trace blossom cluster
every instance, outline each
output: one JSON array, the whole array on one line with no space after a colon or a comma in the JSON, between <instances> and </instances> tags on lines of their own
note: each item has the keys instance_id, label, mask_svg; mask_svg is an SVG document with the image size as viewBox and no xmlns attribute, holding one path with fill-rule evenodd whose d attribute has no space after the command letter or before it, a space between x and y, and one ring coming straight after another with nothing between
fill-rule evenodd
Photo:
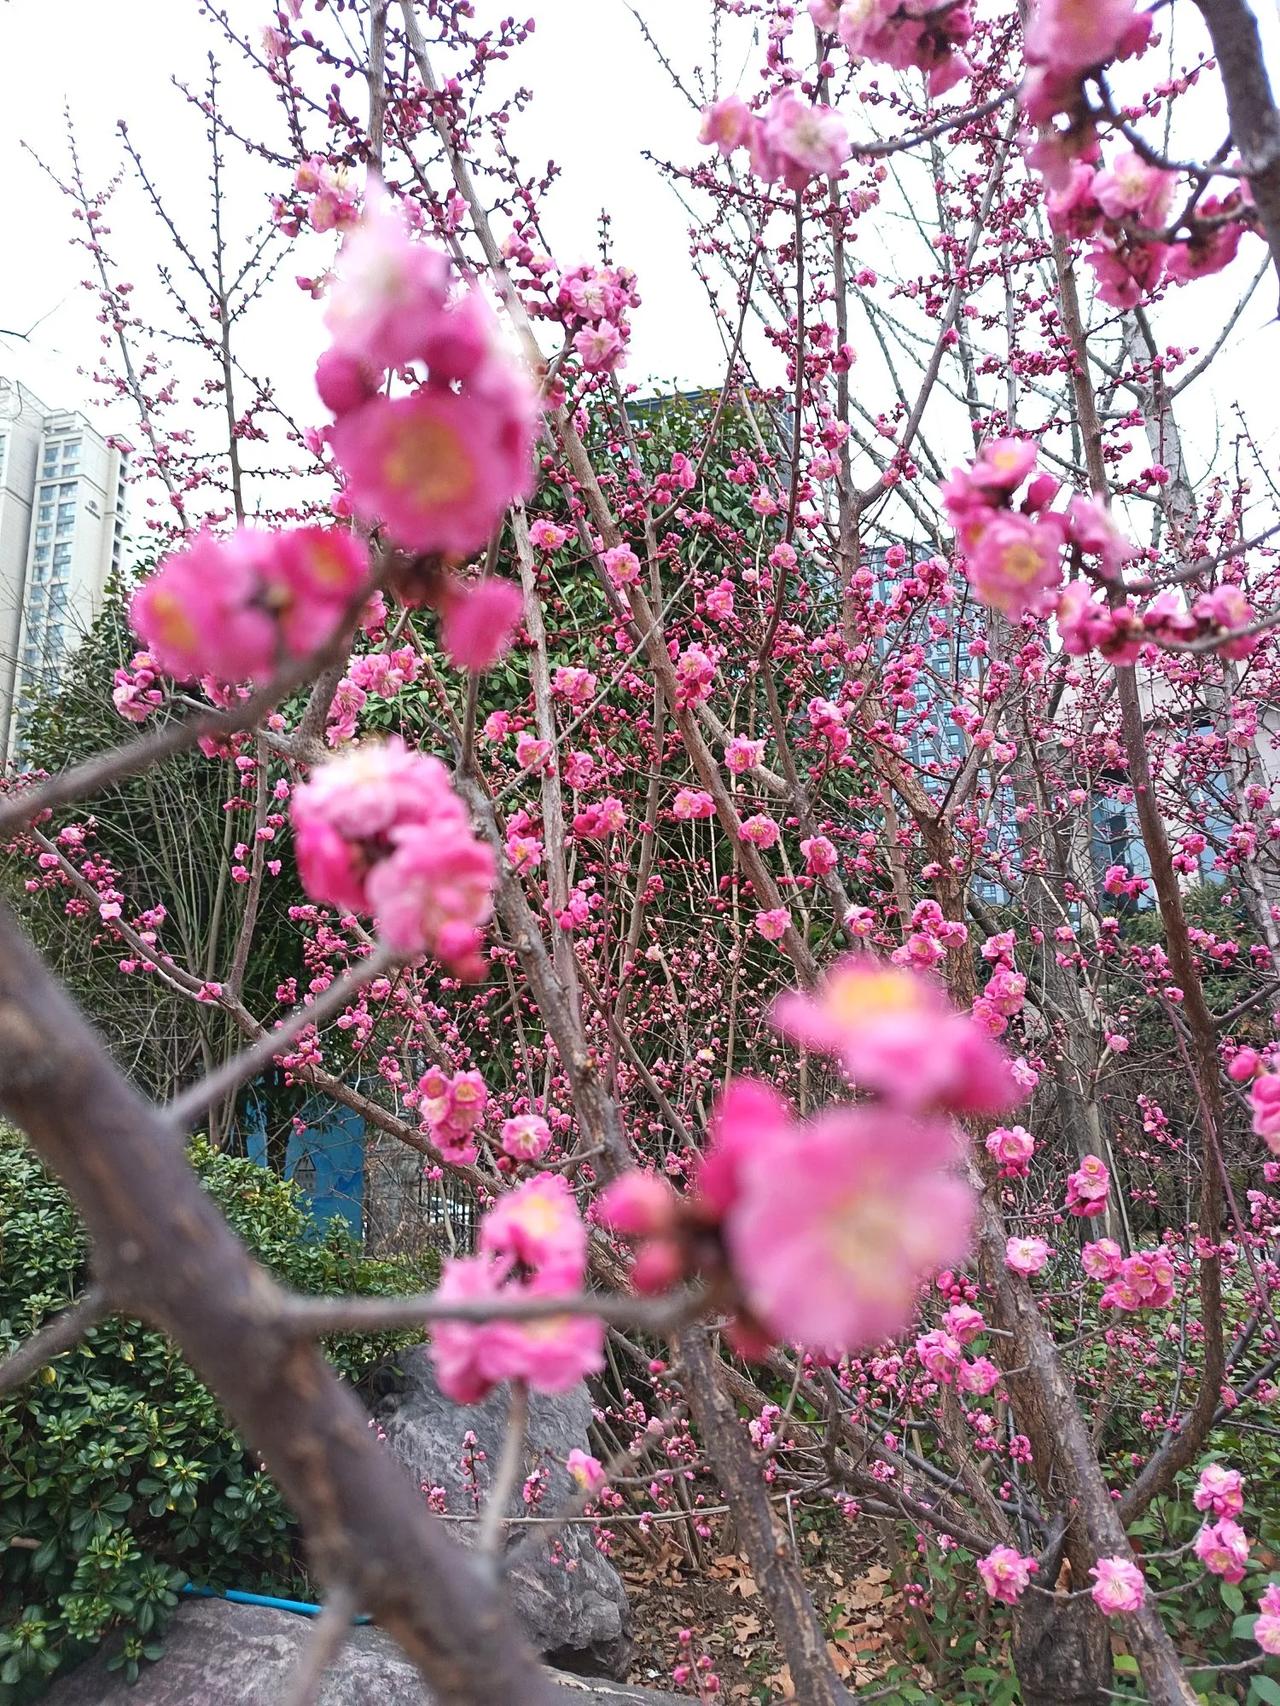
<instances>
[{"instance_id":1,"label":"blossom cluster","mask_svg":"<svg viewBox=\"0 0 1280 1706\"><path fill-rule=\"evenodd\" d=\"M446 1260L435 1296L440 1303L495 1304L516 1300L550 1300L578 1294L585 1280L588 1236L570 1186L561 1175L541 1172L502 1196L480 1223L477 1255ZM480 1402L495 1385L520 1380L537 1392L564 1392L602 1367L604 1329L599 1319L586 1314L548 1314L529 1320L445 1321L433 1326L430 1351L440 1388L457 1403Z\"/></svg>"},{"instance_id":2,"label":"blossom cluster","mask_svg":"<svg viewBox=\"0 0 1280 1706\"><path fill-rule=\"evenodd\" d=\"M1172 1301L1174 1273L1172 1262L1164 1250L1139 1251L1122 1258L1113 1241L1103 1240L1085 1250L1092 1250L1091 1277L1107 1281L1100 1299L1100 1307L1133 1313L1139 1310L1167 1307ZM1103 1246L1109 1246L1104 1257Z\"/></svg>"},{"instance_id":3,"label":"blossom cluster","mask_svg":"<svg viewBox=\"0 0 1280 1706\"><path fill-rule=\"evenodd\" d=\"M580 265L563 273L555 300L582 367L589 372L613 372L623 365L630 336L627 310L639 306L640 299L636 289L636 275L629 268Z\"/></svg>"},{"instance_id":4,"label":"blossom cluster","mask_svg":"<svg viewBox=\"0 0 1280 1706\"><path fill-rule=\"evenodd\" d=\"M852 1081L878 1094L875 1104L829 1108L809 1120L798 1120L787 1102L768 1086L748 1079L733 1080L717 1104L689 1196L680 1198L666 1180L644 1173L625 1174L608 1187L596 1210L604 1225L639 1244L632 1280L642 1290L663 1290L687 1274L702 1273L736 1311L736 1341L744 1353L786 1339L833 1352L867 1348L904 1328L927 1272L966 1254L972 1215L972 1194L954 1173L963 1145L951 1115L1008 1108L1022 1098L1008 1063L979 1025L950 1007L938 988L911 971L859 956L838 963L815 994L793 994L778 1003L773 1020L782 1032L837 1056Z\"/></svg>"},{"instance_id":5,"label":"blossom cluster","mask_svg":"<svg viewBox=\"0 0 1280 1706\"><path fill-rule=\"evenodd\" d=\"M432 1066L418 1081L419 1115L445 1160L461 1166L473 1164L479 1155L473 1136L484 1117L488 1101L488 1089L481 1074L473 1069L448 1073L438 1066Z\"/></svg>"},{"instance_id":6,"label":"blossom cluster","mask_svg":"<svg viewBox=\"0 0 1280 1706\"><path fill-rule=\"evenodd\" d=\"M1036 165L1061 172L1077 153L1091 145L1092 127L1088 122L1084 82L1113 60L1133 58L1144 50L1152 32L1153 13L1137 11L1135 0L1102 0L1082 6L1077 0L1039 0L1025 34L1024 48L1027 70L1020 93L1021 108L1032 123L1049 127L1057 117L1065 115L1069 122L1066 132L1050 130L1033 154Z\"/></svg>"},{"instance_id":7,"label":"blossom cluster","mask_svg":"<svg viewBox=\"0 0 1280 1706\"><path fill-rule=\"evenodd\" d=\"M333 637L369 577L368 548L346 528L305 527L279 533L241 526L224 538L200 532L186 548L166 558L135 592L130 607L131 622L147 646L147 663L135 657L131 675L117 679L117 707L133 717L148 701L136 675L158 668L183 681L209 676L222 683L263 682L285 661L307 657Z\"/></svg>"},{"instance_id":8,"label":"blossom cluster","mask_svg":"<svg viewBox=\"0 0 1280 1706\"><path fill-rule=\"evenodd\" d=\"M774 96L763 115L755 115L738 95L726 96L704 109L700 141L715 145L726 157L739 147L747 147L752 171L765 183L782 182L789 190L802 191L813 177L838 175L849 154L848 134L843 121L829 106L807 102L789 89Z\"/></svg>"},{"instance_id":9,"label":"blossom cluster","mask_svg":"<svg viewBox=\"0 0 1280 1706\"><path fill-rule=\"evenodd\" d=\"M1060 482L1052 475L1036 472L1037 448L1030 440L1007 438L992 441L969 469L956 469L943 489L944 505L964 553L964 571L977 597L1014 620L1027 613L1047 614L1061 578L1063 549L1070 543L1080 554L1098 556L1104 578L1112 579L1136 548L1118 532L1101 504L1076 495L1065 513L1049 509L1060 490ZM1015 494L1029 481L1019 506L1014 508Z\"/></svg>"},{"instance_id":10,"label":"blossom cluster","mask_svg":"<svg viewBox=\"0 0 1280 1706\"><path fill-rule=\"evenodd\" d=\"M1213 640L1215 650L1226 659L1241 660L1251 655L1259 645L1259 635L1245 631L1255 622L1255 613L1238 586L1226 581L1198 595L1189 606L1173 588L1160 593L1142 611L1130 600L1112 601L1089 581L1076 579L1063 588L1054 613L1065 653L1082 656L1094 649L1114 664L1133 664L1144 641L1185 645L1198 640Z\"/></svg>"},{"instance_id":11,"label":"blossom cluster","mask_svg":"<svg viewBox=\"0 0 1280 1706\"><path fill-rule=\"evenodd\" d=\"M292 198L272 196L271 203L273 221L282 234L289 237L297 237L304 223L315 232L345 231L358 220L360 212L360 195L346 168L335 167L321 157L313 155L302 161L295 170Z\"/></svg>"},{"instance_id":12,"label":"blossom cluster","mask_svg":"<svg viewBox=\"0 0 1280 1706\"><path fill-rule=\"evenodd\" d=\"M926 73L929 96L935 98L945 93L970 73L971 67L962 50L973 30L973 7L965 0L939 5L932 0L809 0L809 11L819 30L834 32L853 59L866 58L898 70L917 68Z\"/></svg>"},{"instance_id":13,"label":"blossom cluster","mask_svg":"<svg viewBox=\"0 0 1280 1706\"><path fill-rule=\"evenodd\" d=\"M446 768L436 757L409 750L399 738L362 745L318 769L293 795L292 812L299 872L308 895L348 911L375 915L383 938L397 952L410 957L429 950L459 977L475 979L481 974L480 931L490 916L496 866L492 850L475 835L466 807L454 791Z\"/></svg>"},{"instance_id":14,"label":"blossom cluster","mask_svg":"<svg viewBox=\"0 0 1280 1706\"><path fill-rule=\"evenodd\" d=\"M406 205L375 195L344 242L325 317L331 341L316 367L317 390L335 419L327 437L346 479L345 500L367 525L379 525L390 539L408 551L461 559L485 546L509 504L531 491L535 396L525 371L501 343L496 319L477 285L454 289L448 257L415 237ZM412 389L395 397L383 394L388 373L412 381Z\"/></svg>"}]
</instances>

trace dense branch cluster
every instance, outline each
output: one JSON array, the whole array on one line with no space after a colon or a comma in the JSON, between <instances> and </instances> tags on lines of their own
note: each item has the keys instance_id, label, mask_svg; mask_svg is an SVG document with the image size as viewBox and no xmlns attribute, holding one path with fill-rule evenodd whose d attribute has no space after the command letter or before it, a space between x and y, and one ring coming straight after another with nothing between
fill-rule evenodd
<instances>
[{"instance_id":1,"label":"dense branch cluster","mask_svg":"<svg viewBox=\"0 0 1280 1706\"><path fill-rule=\"evenodd\" d=\"M528 1395L598 1377L616 1456L569 1464L602 1547L622 1522L688 1521L695 1546L727 1508L805 1706L848 1700L777 1501L905 1527L927 1557L964 1549L990 1610L1010 1607L1012 1659L1027 1706L1055 1700L1071 1651L1076 1701L1108 1697L1114 1626L1152 1703L1193 1702L1177 1598L1247 1581L1257 1605L1243 1675L1280 1651L1280 1595L1247 1524L1257 1489L1226 1448L1280 1392L1280 1116L1276 485L1242 409L1226 443L1202 444L1195 404L1280 247L1280 127L1257 55L1227 47L1235 0L975 7L904 0L708 1L712 54L695 87L659 52L691 112L663 172L689 211L693 264L722 347L702 393L652 398L625 381L649 258L556 254L554 172L529 172L516 153L527 91L503 92L533 25L477 25L467 5L291 0L259 39L205 8L224 48L276 97L270 133L232 117L218 70L187 96L206 124L213 166L209 249L190 240L125 132L127 155L179 258L154 318L107 248L106 208L74 149L66 177L105 327L101 384L132 410L153 556L127 606L135 641L101 691L137 735L58 774L15 776L0 813L31 924L191 1019L185 1066L133 1089L7 917L0 927L0 1101L70 1187L94 1239L94 1288L6 1366L10 1386L117 1309L163 1327L208 1380L296 1507L331 1603L305 1693L358 1604L398 1636L444 1701L539 1703L548 1692L504 1609L502 1472L469 1560L411 1498L313 1345L324 1331L421 1324L442 1388L463 1405L510 1384L515 1463ZM349 1108L474 1206L474 1247L453 1251L430 1298L289 1298L257 1271L197 1187L177 1138L198 1123L232 1142L238 1088L269 1066ZM217 776L216 899L200 929L108 830L111 791L190 751ZM311 416L297 421L242 361L239 339L289 254L325 310ZM224 154L234 146L260 186L269 221L233 255ZM183 328L206 417L188 424L190 378L157 358L165 311ZM1175 330L1225 281L1239 293L1195 349ZM1195 158L1224 88L1232 135ZM717 1679L681 1660L676 1679L709 1700ZM743 89L716 81L753 32ZM1179 1496L1198 1525L1185 1541L1168 1526Z\"/></svg>"}]
</instances>

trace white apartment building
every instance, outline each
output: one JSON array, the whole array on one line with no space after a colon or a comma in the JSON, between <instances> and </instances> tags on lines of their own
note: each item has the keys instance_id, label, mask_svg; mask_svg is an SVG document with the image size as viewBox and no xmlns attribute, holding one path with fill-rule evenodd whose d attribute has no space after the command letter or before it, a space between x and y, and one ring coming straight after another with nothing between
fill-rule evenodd
<instances>
[{"instance_id":1,"label":"white apartment building","mask_svg":"<svg viewBox=\"0 0 1280 1706\"><path fill-rule=\"evenodd\" d=\"M50 409L22 384L0 375L0 756L11 759L19 742L24 697L35 684L55 678L62 661L98 613L109 575L119 564L123 538L126 453L109 445L78 412Z\"/></svg>"}]
</instances>

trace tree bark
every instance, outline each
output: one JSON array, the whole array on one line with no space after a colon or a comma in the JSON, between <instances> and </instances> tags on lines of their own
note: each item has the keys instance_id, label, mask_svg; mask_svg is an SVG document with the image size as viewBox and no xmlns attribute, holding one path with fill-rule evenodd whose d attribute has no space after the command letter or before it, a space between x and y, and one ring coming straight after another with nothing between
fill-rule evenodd
<instances>
[{"instance_id":1,"label":"tree bark","mask_svg":"<svg viewBox=\"0 0 1280 1706\"><path fill-rule=\"evenodd\" d=\"M0 913L0 1109L19 1124L71 1192L94 1242L93 1271L111 1309L133 1314L168 1333L219 1398L244 1438L263 1458L303 1525L311 1560L327 1591L345 1588L397 1639L447 1706L551 1706L557 1697L522 1641L496 1578L446 1539L399 1466L376 1443L361 1405L288 1317L288 1298L250 1258L188 1167L178 1131L123 1079L101 1042L2 909Z\"/></svg>"},{"instance_id":2,"label":"tree bark","mask_svg":"<svg viewBox=\"0 0 1280 1706\"><path fill-rule=\"evenodd\" d=\"M695 1326L682 1331L677 1341L686 1399L718 1481L731 1506L739 1537L773 1622L798 1700L809 1706L853 1706L853 1698L840 1683L831 1664L821 1622L788 1537L778 1529L756 1457L746 1437L736 1409L718 1378L718 1358L709 1346L705 1327Z\"/></svg>"}]
</instances>

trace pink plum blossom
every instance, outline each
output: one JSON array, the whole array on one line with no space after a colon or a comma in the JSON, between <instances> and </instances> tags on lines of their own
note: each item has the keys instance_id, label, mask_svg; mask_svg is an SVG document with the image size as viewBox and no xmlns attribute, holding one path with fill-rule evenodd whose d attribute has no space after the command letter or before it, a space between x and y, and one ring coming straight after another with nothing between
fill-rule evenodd
<instances>
[{"instance_id":1,"label":"pink plum blossom","mask_svg":"<svg viewBox=\"0 0 1280 1706\"><path fill-rule=\"evenodd\" d=\"M522 770L539 771L551 757L551 743L525 731L517 737L515 752L516 763Z\"/></svg>"},{"instance_id":2,"label":"pink plum blossom","mask_svg":"<svg viewBox=\"0 0 1280 1706\"><path fill-rule=\"evenodd\" d=\"M791 924L790 912L785 906L764 910L757 913L754 920L754 927L760 936L771 942L780 941L785 935Z\"/></svg>"},{"instance_id":3,"label":"pink plum blossom","mask_svg":"<svg viewBox=\"0 0 1280 1706\"><path fill-rule=\"evenodd\" d=\"M1141 1572L1130 1560L1117 1556L1099 1558L1098 1562L1091 1567L1090 1574L1095 1578L1091 1593L1094 1603L1108 1616L1133 1613L1139 1609L1145 1600L1146 1584Z\"/></svg>"},{"instance_id":4,"label":"pink plum blossom","mask_svg":"<svg viewBox=\"0 0 1280 1706\"><path fill-rule=\"evenodd\" d=\"M623 544L603 552L601 560L613 583L620 587L632 585L639 580L641 567L639 559L631 548Z\"/></svg>"},{"instance_id":5,"label":"pink plum blossom","mask_svg":"<svg viewBox=\"0 0 1280 1706\"><path fill-rule=\"evenodd\" d=\"M1085 1272L1090 1278L1104 1283L1114 1278L1120 1273L1124 1258L1120 1245L1109 1237L1084 1244L1081 1254L1081 1264Z\"/></svg>"},{"instance_id":6,"label":"pink plum blossom","mask_svg":"<svg viewBox=\"0 0 1280 1706\"><path fill-rule=\"evenodd\" d=\"M603 800L590 804L577 813L573 820L574 834L584 839L606 839L624 828L626 821L625 809L621 801L611 795Z\"/></svg>"},{"instance_id":7,"label":"pink plum blossom","mask_svg":"<svg viewBox=\"0 0 1280 1706\"><path fill-rule=\"evenodd\" d=\"M437 1380L445 1394L460 1404L479 1402L499 1383L510 1380L525 1381L533 1390L552 1393L569 1390L590 1374L598 1372L603 1363L603 1324L592 1316L550 1315L526 1322L496 1319L478 1323L441 1320L432 1326L430 1352ZM474 1257L446 1259L435 1295L438 1302L491 1303L508 1297L553 1298L566 1294L556 1279L537 1274L527 1281L512 1281L504 1263L482 1254Z\"/></svg>"},{"instance_id":8,"label":"pink plum blossom","mask_svg":"<svg viewBox=\"0 0 1280 1706\"><path fill-rule=\"evenodd\" d=\"M500 1197L481 1223L478 1250L553 1277L567 1287L581 1284L585 1272L587 1236L571 1187L563 1175L542 1172Z\"/></svg>"},{"instance_id":9,"label":"pink plum blossom","mask_svg":"<svg viewBox=\"0 0 1280 1706\"><path fill-rule=\"evenodd\" d=\"M551 1132L546 1120L538 1115L530 1113L512 1117L505 1121L501 1129L501 1145L505 1154L518 1161L531 1162L539 1160L551 1144Z\"/></svg>"},{"instance_id":10,"label":"pink plum blossom","mask_svg":"<svg viewBox=\"0 0 1280 1706\"><path fill-rule=\"evenodd\" d=\"M1049 518L1036 518L1001 512L985 526L969 550L964 568L975 593L985 603L999 609L1012 619L1040 607L1045 596L1056 588L1061 577L1062 529Z\"/></svg>"},{"instance_id":11,"label":"pink plum blossom","mask_svg":"<svg viewBox=\"0 0 1280 1706\"><path fill-rule=\"evenodd\" d=\"M1151 166L1130 149L1116 157L1111 169L1095 173L1092 189L1095 197L1106 216L1116 219L1129 217L1145 227L1159 229L1165 225L1176 174Z\"/></svg>"},{"instance_id":12,"label":"pink plum blossom","mask_svg":"<svg viewBox=\"0 0 1280 1706\"><path fill-rule=\"evenodd\" d=\"M726 746L724 756L726 767L732 774L743 775L761 762L765 747L765 740L753 740L743 736L734 736Z\"/></svg>"},{"instance_id":13,"label":"pink plum blossom","mask_svg":"<svg viewBox=\"0 0 1280 1706\"><path fill-rule=\"evenodd\" d=\"M986 1356L980 1356L961 1364L955 1381L961 1391L978 1396L988 1396L1001 1380L1001 1370Z\"/></svg>"},{"instance_id":14,"label":"pink plum blossom","mask_svg":"<svg viewBox=\"0 0 1280 1706\"><path fill-rule=\"evenodd\" d=\"M836 849L827 837L819 835L801 840L800 849L805 861L805 867L808 875L821 876L829 873L835 869L838 861Z\"/></svg>"},{"instance_id":15,"label":"pink plum blossom","mask_svg":"<svg viewBox=\"0 0 1280 1706\"><path fill-rule=\"evenodd\" d=\"M954 1012L940 988L926 978L864 954L849 954L834 962L814 992L788 992L776 1002L772 1021L781 1032L803 1045L837 1055L851 1081L913 1111L936 1106L957 1113L996 1113L1013 1106L1023 1099L1004 1054L969 1016Z\"/></svg>"},{"instance_id":16,"label":"pink plum blossom","mask_svg":"<svg viewBox=\"0 0 1280 1706\"><path fill-rule=\"evenodd\" d=\"M994 1128L985 1138L985 1149L999 1164L1000 1176L1004 1178L1022 1178L1027 1176L1029 1162L1035 1150L1035 1141L1031 1133L1020 1126Z\"/></svg>"},{"instance_id":17,"label":"pink plum blossom","mask_svg":"<svg viewBox=\"0 0 1280 1706\"><path fill-rule=\"evenodd\" d=\"M503 1379L525 1381L532 1390L553 1394L573 1390L588 1376L599 1372L604 1364L604 1324L594 1316L572 1315L548 1316L525 1322L493 1320L479 1330L487 1339L486 1362ZM562 1295L561 1286L538 1275L522 1289L533 1297Z\"/></svg>"},{"instance_id":18,"label":"pink plum blossom","mask_svg":"<svg viewBox=\"0 0 1280 1706\"><path fill-rule=\"evenodd\" d=\"M1006 1604L1016 1604L1029 1585L1031 1576L1038 1568L1038 1562L1032 1557L1022 1555L1013 1547L1002 1545L996 1547L984 1558L978 1561L977 1568L985 1589L991 1598Z\"/></svg>"},{"instance_id":19,"label":"pink plum blossom","mask_svg":"<svg viewBox=\"0 0 1280 1706\"><path fill-rule=\"evenodd\" d=\"M782 1127L766 1114L736 1159L737 1191L725 1217L725 1236L736 1276L754 1317L779 1338L834 1350L862 1350L903 1329L912 1314L921 1282L932 1269L966 1254L973 1212L972 1195L951 1170L959 1156L956 1129L942 1120L909 1121L883 1108L831 1108L806 1125Z\"/></svg>"},{"instance_id":20,"label":"pink plum blossom","mask_svg":"<svg viewBox=\"0 0 1280 1706\"><path fill-rule=\"evenodd\" d=\"M490 848L475 836L467 809L454 791L446 768L435 757L411 751L397 738L382 744L368 743L319 768L293 793L292 808L298 866L303 885L311 897L351 911L374 913L393 948L407 956L430 950L464 976L477 976L479 931L490 915L497 864Z\"/></svg>"},{"instance_id":21,"label":"pink plum blossom","mask_svg":"<svg viewBox=\"0 0 1280 1706\"><path fill-rule=\"evenodd\" d=\"M1049 1261L1052 1251L1045 1240L1037 1236L1021 1237L1012 1235L1006 1242L1005 1260L1008 1268L1025 1277L1031 1277L1040 1273Z\"/></svg>"},{"instance_id":22,"label":"pink plum blossom","mask_svg":"<svg viewBox=\"0 0 1280 1706\"><path fill-rule=\"evenodd\" d=\"M1150 1252L1137 1252L1123 1259L1118 1272L1106 1287L1100 1299L1100 1307L1117 1309L1130 1313L1145 1308L1167 1307L1173 1301L1173 1265L1163 1249Z\"/></svg>"},{"instance_id":23,"label":"pink plum blossom","mask_svg":"<svg viewBox=\"0 0 1280 1706\"><path fill-rule=\"evenodd\" d=\"M1192 1499L1196 1509L1220 1517L1236 1517L1242 1512L1244 1503L1243 1478L1240 1471L1228 1468L1214 1461L1202 1470Z\"/></svg>"},{"instance_id":24,"label":"pink plum blossom","mask_svg":"<svg viewBox=\"0 0 1280 1706\"><path fill-rule=\"evenodd\" d=\"M915 1343L915 1349L924 1368L934 1380L943 1385L951 1384L958 1368L964 1359L962 1347L959 1341L944 1329L933 1329L918 1337Z\"/></svg>"},{"instance_id":25,"label":"pink plum blossom","mask_svg":"<svg viewBox=\"0 0 1280 1706\"><path fill-rule=\"evenodd\" d=\"M539 549L550 551L557 551L566 543L570 536L569 530L543 518L539 518L530 525L529 534L531 542Z\"/></svg>"},{"instance_id":26,"label":"pink plum blossom","mask_svg":"<svg viewBox=\"0 0 1280 1706\"><path fill-rule=\"evenodd\" d=\"M622 365L625 357L625 343L618 325L612 321L603 320L597 323L581 327L573 336L573 347L586 370L612 372Z\"/></svg>"},{"instance_id":27,"label":"pink plum blossom","mask_svg":"<svg viewBox=\"0 0 1280 1706\"><path fill-rule=\"evenodd\" d=\"M588 704L594 698L598 684L598 678L591 670L577 666L558 666L554 674L552 684L553 694L578 707Z\"/></svg>"},{"instance_id":28,"label":"pink plum blossom","mask_svg":"<svg viewBox=\"0 0 1280 1706\"><path fill-rule=\"evenodd\" d=\"M802 190L812 177L838 174L849 154L848 134L842 118L829 107L810 104L789 90L774 97L760 127L760 145L752 160L759 176L769 181L780 179L790 190Z\"/></svg>"},{"instance_id":29,"label":"pink plum blossom","mask_svg":"<svg viewBox=\"0 0 1280 1706\"><path fill-rule=\"evenodd\" d=\"M473 1134L483 1118L488 1100L487 1086L479 1072L470 1070L446 1074L439 1066L433 1066L420 1078L418 1086L420 1116L445 1160L454 1165L463 1166L474 1164L479 1152Z\"/></svg>"},{"instance_id":30,"label":"pink plum blossom","mask_svg":"<svg viewBox=\"0 0 1280 1706\"><path fill-rule=\"evenodd\" d=\"M449 271L447 255L415 239L409 232L406 206L379 193L370 197L361 220L344 238L324 317L335 349L375 370L386 370L424 357L423 334L444 311L448 293Z\"/></svg>"},{"instance_id":31,"label":"pink plum blossom","mask_svg":"<svg viewBox=\"0 0 1280 1706\"><path fill-rule=\"evenodd\" d=\"M522 613L523 601L520 590L514 583L491 575L470 586L451 583L445 599L441 629L441 639L450 661L455 667L481 671L491 668L508 650L515 627Z\"/></svg>"},{"instance_id":32,"label":"pink plum blossom","mask_svg":"<svg viewBox=\"0 0 1280 1706\"><path fill-rule=\"evenodd\" d=\"M389 399L379 397L338 421L333 430L333 452L347 476L349 493L357 514L370 523L381 522L395 541L407 549L463 557L485 546L510 501L528 495L531 485L531 413L526 396L513 384L505 394L484 395L427 390Z\"/></svg>"},{"instance_id":33,"label":"pink plum blossom","mask_svg":"<svg viewBox=\"0 0 1280 1706\"><path fill-rule=\"evenodd\" d=\"M688 708L703 703L709 695L715 674L715 662L702 647L690 646L680 654L675 663L676 693L677 706Z\"/></svg>"},{"instance_id":34,"label":"pink plum blossom","mask_svg":"<svg viewBox=\"0 0 1280 1706\"><path fill-rule=\"evenodd\" d=\"M626 1237L651 1237L669 1232L673 1226L676 1197L669 1181L656 1174L633 1169L621 1174L607 1185L595 1202L594 1216L599 1223Z\"/></svg>"},{"instance_id":35,"label":"pink plum blossom","mask_svg":"<svg viewBox=\"0 0 1280 1706\"><path fill-rule=\"evenodd\" d=\"M344 529L305 528L277 533L242 527L223 539L199 532L188 547L166 559L132 596L131 621L158 667L181 680L209 675L222 682L263 681L284 659L305 657L333 635L369 576L368 552L362 541Z\"/></svg>"},{"instance_id":36,"label":"pink plum blossom","mask_svg":"<svg viewBox=\"0 0 1280 1706\"><path fill-rule=\"evenodd\" d=\"M1096 1155L1087 1155L1082 1160L1079 1168L1068 1176L1066 1206L1069 1213L1079 1218L1092 1218L1104 1213L1110 1185L1110 1174L1104 1162Z\"/></svg>"},{"instance_id":37,"label":"pink plum blossom","mask_svg":"<svg viewBox=\"0 0 1280 1706\"><path fill-rule=\"evenodd\" d=\"M1280 1655L1280 1584L1272 1583L1264 1589L1259 1602L1259 1614L1254 1625L1254 1639L1263 1652L1275 1656Z\"/></svg>"},{"instance_id":38,"label":"pink plum blossom","mask_svg":"<svg viewBox=\"0 0 1280 1706\"><path fill-rule=\"evenodd\" d=\"M746 104L737 94L724 97L703 109L703 121L698 140L704 145L713 144L726 156L746 142L754 121Z\"/></svg>"},{"instance_id":39,"label":"pink plum blossom","mask_svg":"<svg viewBox=\"0 0 1280 1706\"><path fill-rule=\"evenodd\" d=\"M1080 73L1137 50L1150 26L1135 14L1135 0L1039 0L1026 34L1026 51L1028 60L1046 65L1055 75Z\"/></svg>"},{"instance_id":40,"label":"pink plum blossom","mask_svg":"<svg viewBox=\"0 0 1280 1706\"><path fill-rule=\"evenodd\" d=\"M709 818L715 815L715 804L711 795L702 790L694 790L683 788L677 791L671 811L677 820L684 821Z\"/></svg>"},{"instance_id":41,"label":"pink plum blossom","mask_svg":"<svg viewBox=\"0 0 1280 1706\"><path fill-rule=\"evenodd\" d=\"M781 832L776 820L764 813L756 813L741 822L738 833L739 840L767 851L778 844Z\"/></svg>"},{"instance_id":42,"label":"pink plum blossom","mask_svg":"<svg viewBox=\"0 0 1280 1706\"><path fill-rule=\"evenodd\" d=\"M603 1485L605 1478L605 1471L599 1459L575 1447L566 1456L566 1468L571 1478L583 1492L595 1492Z\"/></svg>"},{"instance_id":43,"label":"pink plum blossom","mask_svg":"<svg viewBox=\"0 0 1280 1706\"><path fill-rule=\"evenodd\" d=\"M966 1345L974 1338L986 1331L986 1323L980 1311L965 1303L958 1303L952 1305L945 1313L943 1319L944 1329L962 1344Z\"/></svg>"},{"instance_id":44,"label":"pink plum blossom","mask_svg":"<svg viewBox=\"0 0 1280 1706\"><path fill-rule=\"evenodd\" d=\"M1211 1523L1207 1523L1198 1531L1193 1544L1195 1554L1207 1571L1220 1577L1229 1584L1236 1584L1243 1579L1248 1563L1250 1543L1243 1529L1230 1517L1223 1517Z\"/></svg>"}]
</instances>

